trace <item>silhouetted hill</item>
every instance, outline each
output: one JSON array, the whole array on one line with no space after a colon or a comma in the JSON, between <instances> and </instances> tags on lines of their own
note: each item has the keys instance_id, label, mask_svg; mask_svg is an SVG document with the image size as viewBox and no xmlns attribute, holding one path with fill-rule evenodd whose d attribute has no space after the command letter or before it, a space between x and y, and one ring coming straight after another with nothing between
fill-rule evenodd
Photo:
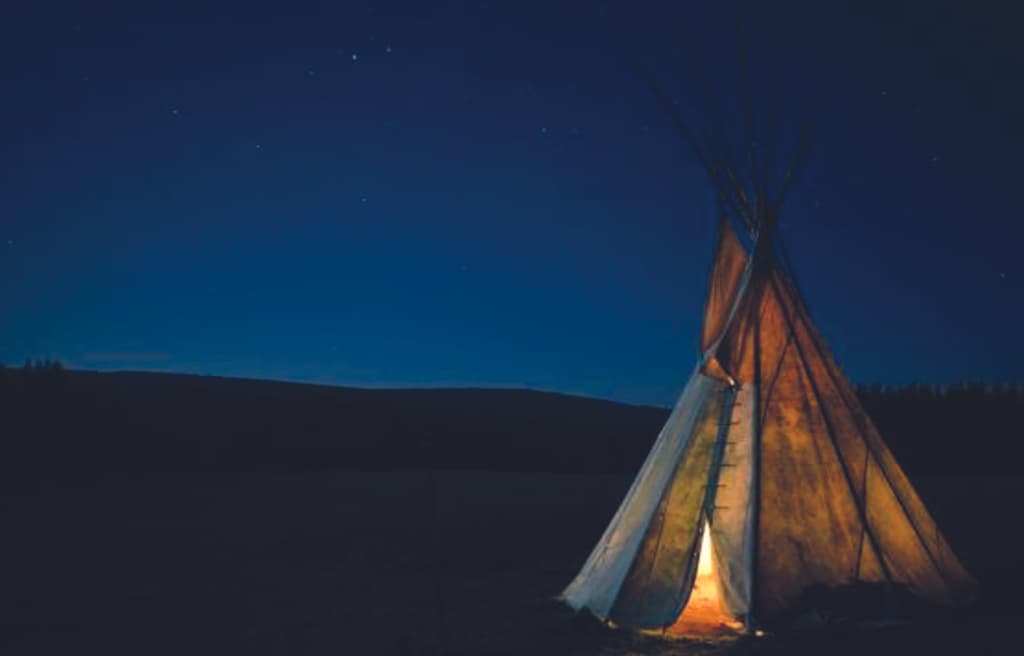
<instances>
[{"instance_id":1,"label":"silhouetted hill","mask_svg":"<svg viewBox=\"0 0 1024 656\"><path fill-rule=\"evenodd\" d=\"M667 415L663 409L536 391L484 389L410 389L374 390L215 377L150 373L28 372L8 369L2 384L4 437L1 451L4 468L60 468L107 470L273 471L284 470L335 470L480 469L500 471L616 471L639 463Z\"/></svg>"},{"instance_id":2,"label":"silhouetted hill","mask_svg":"<svg viewBox=\"0 0 1024 656\"><path fill-rule=\"evenodd\" d=\"M197 471L393 471L422 469L516 471L631 472L638 468L666 417L668 410L544 392L501 389L410 389L374 390L190 375L65 371L56 366L40 366L27 370L0 370L0 413L3 436L0 445L0 466L9 473ZM1020 472L1021 434L1019 423L1024 406L1022 389L967 386L948 388L921 386L891 390L873 386L859 389L860 396L899 460L910 472L939 473L956 471L973 473Z\"/></svg>"}]
</instances>

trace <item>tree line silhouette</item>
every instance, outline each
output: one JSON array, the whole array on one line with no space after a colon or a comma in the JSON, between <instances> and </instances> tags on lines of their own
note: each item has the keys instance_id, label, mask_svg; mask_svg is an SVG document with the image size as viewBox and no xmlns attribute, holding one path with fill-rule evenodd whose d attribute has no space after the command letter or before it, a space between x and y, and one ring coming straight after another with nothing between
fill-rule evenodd
<instances>
[{"instance_id":1,"label":"tree line silhouette","mask_svg":"<svg viewBox=\"0 0 1024 656\"><path fill-rule=\"evenodd\" d=\"M0 467L8 471L69 470L410 470L421 469L592 472L633 472L639 467L666 417L667 409L523 390L442 389L370 390L173 374L69 372L58 360L29 360L23 367L0 367ZM1021 472L1024 385L964 383L954 385L856 386L860 400L901 464L911 474L955 474L986 475Z\"/></svg>"},{"instance_id":2,"label":"tree line silhouette","mask_svg":"<svg viewBox=\"0 0 1024 656\"><path fill-rule=\"evenodd\" d=\"M856 392L866 410L898 458L913 470L941 472L968 472L980 474L1018 472L1024 469L1016 457L1024 454L1022 420L1024 416L1024 385L964 382L950 385L923 384L919 383L904 386L858 385Z\"/></svg>"}]
</instances>

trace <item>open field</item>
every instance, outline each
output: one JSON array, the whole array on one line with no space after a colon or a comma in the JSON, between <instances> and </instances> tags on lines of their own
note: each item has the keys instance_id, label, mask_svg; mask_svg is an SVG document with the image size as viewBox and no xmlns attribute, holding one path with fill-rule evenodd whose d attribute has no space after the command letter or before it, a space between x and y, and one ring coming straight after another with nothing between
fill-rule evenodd
<instances>
[{"instance_id":1,"label":"open field","mask_svg":"<svg viewBox=\"0 0 1024 656\"><path fill-rule=\"evenodd\" d=\"M640 639L606 630L584 616L575 616L550 600L576 572L631 479L618 474L414 473L165 474L63 484L9 483L1 489L4 551L0 576L0 653L6 655L69 654L439 654L655 654L704 652L718 647ZM984 599L976 610L933 626L919 626L822 642L823 638L764 639L732 646L735 651L775 653L1014 653L999 646L1014 630L1021 605L1015 592L1024 582L1024 558L1015 509L1024 501L1024 478L920 479L917 485L961 556L982 582Z\"/></svg>"}]
</instances>

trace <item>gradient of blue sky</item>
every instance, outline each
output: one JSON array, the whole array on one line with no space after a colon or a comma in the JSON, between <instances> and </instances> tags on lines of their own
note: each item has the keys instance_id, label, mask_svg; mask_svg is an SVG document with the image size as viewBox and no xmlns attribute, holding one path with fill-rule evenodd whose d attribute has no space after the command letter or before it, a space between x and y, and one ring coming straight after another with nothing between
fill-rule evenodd
<instances>
[{"instance_id":1,"label":"gradient of blue sky","mask_svg":"<svg viewBox=\"0 0 1024 656\"><path fill-rule=\"evenodd\" d=\"M1010 346L1024 329L1018 158L1024 144L1021 51L1008 13L996 5L928 2L824 4L643 2L485 3L43 3L0 9L4 98L0 112L0 362L52 355L81 368L147 369L362 385L526 386L647 403L668 404L693 368L715 209L706 179L624 57L655 70L699 129L708 121L679 45L684 37L698 45L725 105L738 97L735 30L738 15L749 23L760 110L778 106L780 145L790 144L813 96L823 98L825 120L782 226L812 311L850 376L859 381L1019 380L1024 350ZM770 83L770 44L781 43L782 75Z\"/></svg>"}]
</instances>

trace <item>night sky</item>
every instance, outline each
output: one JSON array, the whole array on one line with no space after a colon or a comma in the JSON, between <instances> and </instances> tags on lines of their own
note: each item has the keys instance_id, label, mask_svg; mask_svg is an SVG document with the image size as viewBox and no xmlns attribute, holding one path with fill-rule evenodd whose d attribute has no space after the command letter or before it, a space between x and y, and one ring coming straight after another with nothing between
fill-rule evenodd
<instances>
[{"instance_id":1,"label":"night sky","mask_svg":"<svg viewBox=\"0 0 1024 656\"><path fill-rule=\"evenodd\" d=\"M727 3L712 11L702 2L484 2L165 3L62 3L28 0L0 8L0 361L16 366L28 358L55 357L74 368L157 370L367 386L505 386L547 389L642 403L669 404L693 368L717 208L706 177L634 70L636 64L656 74L698 132L709 127L709 113L683 44L695 45L729 124L742 93L736 32L740 17L746 21L757 116L777 111L777 161L782 165L816 101L823 117L809 160L786 206L781 229L813 314L851 379L887 383L1021 380L1024 282L1020 155L1024 150L1024 55L1011 3L979 2L843 3Z\"/></svg>"}]
</instances>

